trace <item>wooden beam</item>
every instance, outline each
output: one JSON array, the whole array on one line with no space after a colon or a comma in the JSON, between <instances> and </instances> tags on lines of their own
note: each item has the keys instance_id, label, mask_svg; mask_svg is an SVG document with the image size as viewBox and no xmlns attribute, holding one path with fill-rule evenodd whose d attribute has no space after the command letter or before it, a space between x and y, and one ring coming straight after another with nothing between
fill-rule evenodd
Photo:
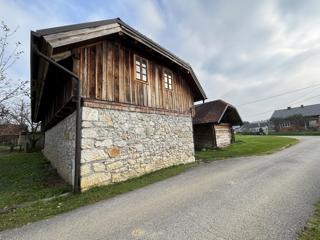
<instances>
[{"instance_id":1,"label":"wooden beam","mask_svg":"<svg viewBox=\"0 0 320 240\"><path fill-rule=\"evenodd\" d=\"M111 25L96 27L98 28L88 28L84 29L65 32L44 36L45 40L50 43L50 45L54 48L62 47L63 46L80 42L100 37L108 35L115 33L120 32L121 28L118 24L111 24Z\"/></svg>"},{"instance_id":2,"label":"wooden beam","mask_svg":"<svg viewBox=\"0 0 320 240\"><path fill-rule=\"evenodd\" d=\"M64 51L66 52L57 53L59 54L55 54L51 57L56 61L60 61L69 57L73 54L72 53L71 51Z\"/></svg>"}]
</instances>

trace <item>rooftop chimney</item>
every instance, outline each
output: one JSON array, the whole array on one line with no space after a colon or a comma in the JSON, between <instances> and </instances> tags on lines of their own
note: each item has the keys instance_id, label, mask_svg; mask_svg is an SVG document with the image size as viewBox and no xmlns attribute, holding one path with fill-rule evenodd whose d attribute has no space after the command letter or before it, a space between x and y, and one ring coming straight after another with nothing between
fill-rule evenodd
<instances>
[{"instance_id":1,"label":"rooftop chimney","mask_svg":"<svg viewBox=\"0 0 320 240\"><path fill-rule=\"evenodd\" d=\"M286 108L289 110L292 108L289 106Z\"/></svg>"},{"instance_id":2,"label":"rooftop chimney","mask_svg":"<svg viewBox=\"0 0 320 240\"><path fill-rule=\"evenodd\" d=\"M305 107L303 106L305 105L301 105L301 108Z\"/></svg>"}]
</instances>

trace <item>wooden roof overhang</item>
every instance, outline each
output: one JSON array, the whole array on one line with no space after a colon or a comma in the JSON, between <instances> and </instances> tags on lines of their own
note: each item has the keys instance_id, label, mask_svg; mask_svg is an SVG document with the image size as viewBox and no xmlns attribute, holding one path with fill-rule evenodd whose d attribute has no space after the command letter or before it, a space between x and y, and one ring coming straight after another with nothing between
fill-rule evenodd
<instances>
[{"instance_id":1,"label":"wooden roof overhang","mask_svg":"<svg viewBox=\"0 0 320 240\"><path fill-rule=\"evenodd\" d=\"M39 111L43 95L43 91L49 66L48 63L38 58L33 48L36 47L43 53L57 61L72 55L70 50L75 47L113 35L124 36L131 39L136 43L141 45L147 48L156 55L160 55L165 59L185 71L188 76L190 76L187 80L193 92L194 97L194 101L199 101L207 99L206 95L190 65L142 34L135 30L118 18L107 20L59 27L40 30L31 33L31 95L32 117L33 121L40 121L39 116Z\"/></svg>"},{"instance_id":2,"label":"wooden roof overhang","mask_svg":"<svg viewBox=\"0 0 320 240\"><path fill-rule=\"evenodd\" d=\"M203 124L215 124L228 123L234 126L243 124L242 120L236 108L232 105L222 100L215 100L217 101L206 102L208 103L200 104L195 106L195 114L193 118L193 123L194 125Z\"/></svg>"}]
</instances>

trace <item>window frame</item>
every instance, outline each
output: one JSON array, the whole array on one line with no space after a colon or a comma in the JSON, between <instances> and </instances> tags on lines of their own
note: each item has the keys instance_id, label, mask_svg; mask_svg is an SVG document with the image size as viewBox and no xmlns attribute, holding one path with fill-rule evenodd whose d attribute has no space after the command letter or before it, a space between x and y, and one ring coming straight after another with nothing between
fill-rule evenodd
<instances>
[{"instance_id":1,"label":"window frame","mask_svg":"<svg viewBox=\"0 0 320 240\"><path fill-rule=\"evenodd\" d=\"M163 69L162 73L163 77L162 78L164 89L169 91L173 91L174 87L173 89L173 73L170 69L164 68ZM168 76L171 75L171 83L169 83L169 79ZM167 75L167 77L168 81L166 82L165 75L166 73ZM166 87L166 83L168 85L168 87ZM171 85L171 89L170 87Z\"/></svg>"},{"instance_id":2,"label":"window frame","mask_svg":"<svg viewBox=\"0 0 320 240\"><path fill-rule=\"evenodd\" d=\"M149 80L149 70L148 72L149 66L148 61L147 59L140 56L136 54L134 54L134 67L133 65L134 71L134 78L135 80L145 84L148 84ZM144 60L146 67L146 72L145 77L146 75L146 80L143 80L142 77L143 76L142 71L142 64ZM140 74L141 78L139 80L137 77L137 63L136 65L137 60L140 64Z\"/></svg>"}]
</instances>

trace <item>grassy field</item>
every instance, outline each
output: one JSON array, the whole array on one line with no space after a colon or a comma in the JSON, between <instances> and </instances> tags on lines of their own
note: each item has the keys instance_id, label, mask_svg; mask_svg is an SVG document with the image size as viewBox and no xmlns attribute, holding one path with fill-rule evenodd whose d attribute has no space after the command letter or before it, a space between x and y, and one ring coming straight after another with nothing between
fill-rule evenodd
<instances>
[{"instance_id":1,"label":"grassy field","mask_svg":"<svg viewBox=\"0 0 320 240\"><path fill-rule=\"evenodd\" d=\"M316 205L316 209L314 214L308 222L300 236L300 240L320 240L320 202Z\"/></svg>"},{"instance_id":2,"label":"grassy field","mask_svg":"<svg viewBox=\"0 0 320 240\"><path fill-rule=\"evenodd\" d=\"M0 152L0 209L11 207L18 204L50 197L70 191L70 187L61 180L55 171L41 153L28 153L30 154L16 152L10 153L3 147L1 147Z\"/></svg>"},{"instance_id":3,"label":"grassy field","mask_svg":"<svg viewBox=\"0 0 320 240\"><path fill-rule=\"evenodd\" d=\"M0 210L8 207L28 201L32 201L61 194L71 190L69 186L60 181L59 184L51 184L51 182L56 183L57 179L56 174L52 169L41 153L14 153L10 154L1 152L0 155ZM45 202L38 202L26 207L14 209L5 213L0 213L0 231L6 229L20 226L24 224L51 217L57 214L64 212L105 199L112 197L119 194L134 190L178 174L198 164L196 162L191 164L181 165L165 169L117 184L101 187L97 187L80 194L73 194L55 199Z\"/></svg>"},{"instance_id":4,"label":"grassy field","mask_svg":"<svg viewBox=\"0 0 320 240\"><path fill-rule=\"evenodd\" d=\"M33 201L62 194L71 190L70 186L61 181L57 176L56 172L52 169L47 161L40 152L34 153L20 153L18 152L10 153L6 150L0 149L0 231L6 229L20 226L24 224L47 218L79 207L97 202L101 200L109 198L119 194L134 190L178 174L183 172L192 167L196 166L198 163L176 166L165 169L117 184L107 186L97 187L80 194L72 194L54 199L49 201L33 203L31 206L13 209L1 214L1 210L21 203ZM288 145L296 143L298 140L279 137L251 136L237 136L236 143L232 146L222 150L216 150L196 153L197 158L206 159L217 159L229 157L244 156L256 154L270 153Z\"/></svg>"},{"instance_id":5,"label":"grassy field","mask_svg":"<svg viewBox=\"0 0 320 240\"><path fill-rule=\"evenodd\" d=\"M196 152L196 158L199 160L214 160L227 158L232 157L248 156L253 155L268 154L297 143L298 141L297 139L291 138L272 136L258 136L240 135L236 135L236 142L230 146L222 149L209 150L205 151L200 151Z\"/></svg>"}]
</instances>

